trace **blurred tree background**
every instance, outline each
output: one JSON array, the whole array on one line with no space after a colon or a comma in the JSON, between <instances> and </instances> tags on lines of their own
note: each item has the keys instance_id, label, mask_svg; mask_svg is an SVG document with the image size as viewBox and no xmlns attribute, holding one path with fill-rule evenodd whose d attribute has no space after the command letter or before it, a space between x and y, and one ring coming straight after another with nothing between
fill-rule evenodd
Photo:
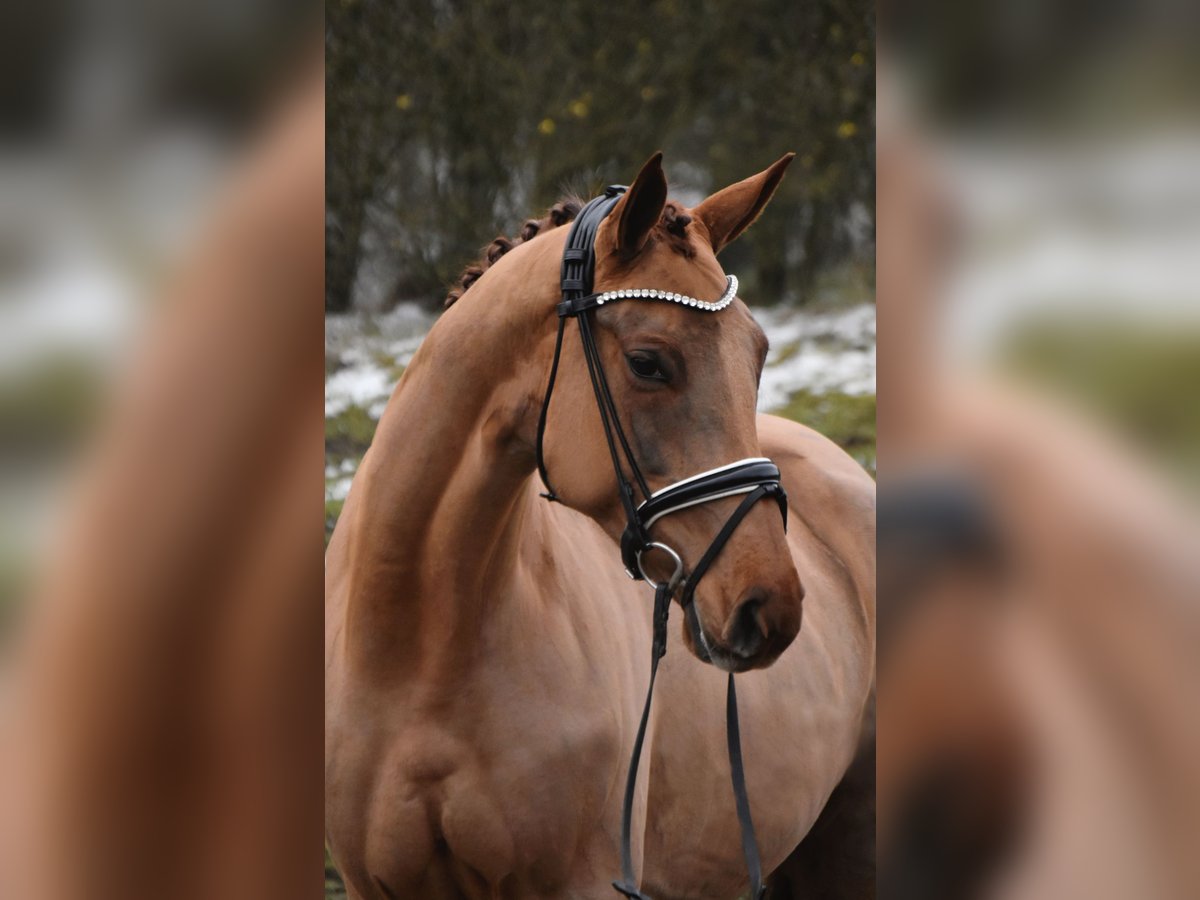
<instances>
[{"instance_id":1,"label":"blurred tree background","mask_svg":"<svg viewBox=\"0 0 1200 900\"><path fill-rule=\"evenodd\" d=\"M628 182L652 151L663 148L673 195L687 204L759 170L790 149L799 154L768 215L722 258L758 302L807 301L819 293L857 288L858 301L874 290L874 6L864 0L752 0L669 0L520 4L497 0L330 0L326 18L327 155L326 310L387 307L403 299L439 306L448 284L496 233L510 234L569 190L586 196L608 182Z\"/></svg>"}]
</instances>

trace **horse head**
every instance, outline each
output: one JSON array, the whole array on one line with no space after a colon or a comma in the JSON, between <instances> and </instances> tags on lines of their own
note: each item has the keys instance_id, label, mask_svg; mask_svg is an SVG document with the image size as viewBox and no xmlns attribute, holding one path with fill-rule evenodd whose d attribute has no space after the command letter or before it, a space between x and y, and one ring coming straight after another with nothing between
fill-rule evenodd
<instances>
[{"instance_id":1,"label":"horse head","mask_svg":"<svg viewBox=\"0 0 1200 900\"><path fill-rule=\"evenodd\" d=\"M716 310L679 301L682 297L714 302L731 287L716 255L753 223L775 191L791 158L790 153L762 172L719 191L691 209L669 200L660 154L654 154L600 224L595 235L594 293L637 289L665 292L677 302L641 298L594 308L589 325L616 413L651 493L700 472L761 455L756 428L756 398L768 347L766 336L740 298ZM756 502L727 539L702 577L687 591L685 642L696 656L731 672L769 666L799 633L804 591L785 538L785 523L775 502ZM543 453L559 500L593 518L617 540L627 525L627 511L614 487L613 465L584 350L574 341L565 341ZM650 539L673 548L682 561L684 584L744 496L732 495L675 511L647 525ZM669 579L676 563L664 551L651 549L644 557L645 575L654 581Z\"/></svg>"}]
</instances>

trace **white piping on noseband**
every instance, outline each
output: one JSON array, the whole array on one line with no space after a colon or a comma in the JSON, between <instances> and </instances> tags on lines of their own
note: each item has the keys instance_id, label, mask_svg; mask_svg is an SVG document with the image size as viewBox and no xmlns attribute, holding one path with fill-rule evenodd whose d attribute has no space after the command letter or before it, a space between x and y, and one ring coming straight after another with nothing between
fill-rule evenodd
<instances>
[{"instance_id":1,"label":"white piping on noseband","mask_svg":"<svg viewBox=\"0 0 1200 900\"><path fill-rule=\"evenodd\" d=\"M664 516L677 512L692 506L731 496L748 493L757 489L758 485L751 485L714 494L703 496L667 509L653 516L643 526L648 529L657 521Z\"/></svg>"},{"instance_id":2,"label":"white piping on noseband","mask_svg":"<svg viewBox=\"0 0 1200 900\"><path fill-rule=\"evenodd\" d=\"M643 524L647 530L663 516L680 511L692 506L731 496L748 493L756 489L758 485L750 485L731 489L720 493L704 495L667 508L656 514ZM752 463L771 462L767 457L747 458L690 476L658 490L651 495L651 499L692 482L733 468ZM648 500L639 505L639 510L647 504Z\"/></svg>"},{"instance_id":3,"label":"white piping on noseband","mask_svg":"<svg viewBox=\"0 0 1200 900\"><path fill-rule=\"evenodd\" d=\"M652 497L656 497L668 491L706 477L740 466L751 463L765 462L770 463L771 459L760 457L746 458L693 475L653 492Z\"/></svg>"},{"instance_id":4,"label":"white piping on noseband","mask_svg":"<svg viewBox=\"0 0 1200 900\"><path fill-rule=\"evenodd\" d=\"M718 300L710 302L668 291L635 288L606 291L596 296L596 305L600 306L608 302L629 298L664 300L710 312L720 311L732 303L737 293L738 283L736 276L728 275L726 290Z\"/></svg>"}]
</instances>

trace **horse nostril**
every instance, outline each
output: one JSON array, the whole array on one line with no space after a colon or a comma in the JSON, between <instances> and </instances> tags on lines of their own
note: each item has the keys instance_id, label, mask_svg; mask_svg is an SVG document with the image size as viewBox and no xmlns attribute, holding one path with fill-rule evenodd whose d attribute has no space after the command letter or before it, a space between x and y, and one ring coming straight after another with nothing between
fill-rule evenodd
<instances>
[{"instance_id":1,"label":"horse nostril","mask_svg":"<svg viewBox=\"0 0 1200 900\"><path fill-rule=\"evenodd\" d=\"M726 643L732 652L744 658L752 657L762 648L765 638L764 632L759 620L758 611L766 603L766 597L757 592L751 592L739 605L733 613L726 634Z\"/></svg>"}]
</instances>

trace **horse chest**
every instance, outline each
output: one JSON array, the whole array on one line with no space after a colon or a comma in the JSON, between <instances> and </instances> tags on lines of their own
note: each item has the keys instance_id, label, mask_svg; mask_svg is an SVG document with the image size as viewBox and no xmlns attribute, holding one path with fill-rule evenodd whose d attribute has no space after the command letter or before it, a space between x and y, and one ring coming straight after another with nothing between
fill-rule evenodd
<instances>
[{"instance_id":1,"label":"horse chest","mask_svg":"<svg viewBox=\"0 0 1200 900\"><path fill-rule=\"evenodd\" d=\"M622 747L617 715L594 702L585 702L560 681L545 684L511 677L500 678L484 673L459 685L454 697L432 709L410 705L397 715L385 747L381 747L372 806L372 845L367 864L399 896L438 896L430 883L431 873L440 870L462 895L487 897L497 885L524 885L529 892L561 893L596 856L607 856L614 844Z\"/></svg>"}]
</instances>

